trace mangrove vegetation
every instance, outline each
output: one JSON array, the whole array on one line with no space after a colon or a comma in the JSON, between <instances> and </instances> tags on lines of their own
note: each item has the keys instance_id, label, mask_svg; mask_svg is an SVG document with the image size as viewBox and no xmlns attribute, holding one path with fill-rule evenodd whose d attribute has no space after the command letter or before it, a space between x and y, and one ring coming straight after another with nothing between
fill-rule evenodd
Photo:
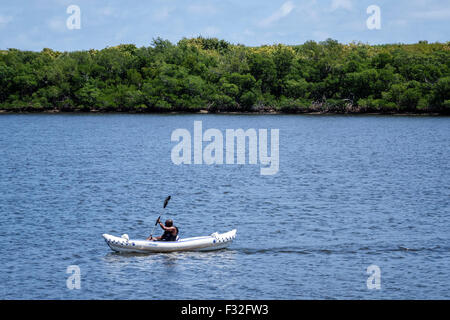
<instances>
[{"instance_id":1,"label":"mangrove vegetation","mask_svg":"<svg viewBox=\"0 0 450 320\"><path fill-rule=\"evenodd\" d=\"M139 48L132 44L124 44L99 50L60 52L46 48L39 52L10 49L0 51L0 110L18 112L62 111L67 112L193 112L282 112L295 113L318 112L355 113L450 113L450 43L432 43L373 45L358 43L343 44L331 39L321 42L309 41L301 45L269 45L254 47L232 44L220 39L199 37L191 39L183 39L175 44L157 37L148 47Z\"/></svg>"}]
</instances>

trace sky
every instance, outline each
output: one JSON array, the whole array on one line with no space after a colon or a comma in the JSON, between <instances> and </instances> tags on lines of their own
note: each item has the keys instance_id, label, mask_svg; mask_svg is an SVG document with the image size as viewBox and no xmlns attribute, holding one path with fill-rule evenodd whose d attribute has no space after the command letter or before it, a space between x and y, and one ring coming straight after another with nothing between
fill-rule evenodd
<instances>
[{"instance_id":1,"label":"sky","mask_svg":"<svg viewBox=\"0 0 450 320\"><path fill-rule=\"evenodd\" d=\"M355 41L372 44L399 43L414 43L424 39L430 42L446 42L450 40L450 0L227 0L35 0L0 0L0 49L17 48L17 49L39 51L45 48L63 51L98 49L125 43L131 43L139 46L149 46L154 38L160 37L176 44L180 39L201 36L223 39L232 43L253 46L278 43L289 44L301 44L309 40L322 41L331 38L343 43ZM379 28L373 28L374 11L368 11L369 7L374 5L379 8ZM76 11L68 10L69 6L77 6L79 10L79 28L77 28ZM368 28L367 20L372 22Z\"/></svg>"}]
</instances>

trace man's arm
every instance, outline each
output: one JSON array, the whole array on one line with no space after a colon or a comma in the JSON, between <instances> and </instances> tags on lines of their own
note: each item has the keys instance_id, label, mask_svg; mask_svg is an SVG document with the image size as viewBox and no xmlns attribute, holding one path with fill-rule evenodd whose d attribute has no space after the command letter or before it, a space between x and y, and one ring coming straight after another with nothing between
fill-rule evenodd
<instances>
[{"instance_id":1,"label":"man's arm","mask_svg":"<svg viewBox=\"0 0 450 320\"><path fill-rule=\"evenodd\" d=\"M167 227L159 221L159 224L163 230L167 231L172 232L176 231L176 228L174 227Z\"/></svg>"},{"instance_id":2,"label":"man's arm","mask_svg":"<svg viewBox=\"0 0 450 320\"><path fill-rule=\"evenodd\" d=\"M145 240L150 240L148 241L152 240L154 241L157 240L158 241L162 239L162 236L154 237L150 236Z\"/></svg>"}]
</instances>

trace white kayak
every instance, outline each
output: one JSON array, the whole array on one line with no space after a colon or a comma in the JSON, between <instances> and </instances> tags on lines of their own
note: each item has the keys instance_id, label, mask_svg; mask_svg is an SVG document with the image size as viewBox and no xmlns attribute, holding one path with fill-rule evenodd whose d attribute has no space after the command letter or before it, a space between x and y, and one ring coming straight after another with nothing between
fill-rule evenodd
<instances>
[{"instance_id":1,"label":"white kayak","mask_svg":"<svg viewBox=\"0 0 450 320\"><path fill-rule=\"evenodd\" d=\"M208 236L186 238L184 239L179 239L175 241L159 241L137 240L130 240L126 234L121 237L119 237L107 234L102 234L108 246L114 251L119 252L139 253L158 252L191 251L208 251L222 249L228 247L233 241L235 239L237 230L234 229L228 232L220 234L216 232Z\"/></svg>"}]
</instances>

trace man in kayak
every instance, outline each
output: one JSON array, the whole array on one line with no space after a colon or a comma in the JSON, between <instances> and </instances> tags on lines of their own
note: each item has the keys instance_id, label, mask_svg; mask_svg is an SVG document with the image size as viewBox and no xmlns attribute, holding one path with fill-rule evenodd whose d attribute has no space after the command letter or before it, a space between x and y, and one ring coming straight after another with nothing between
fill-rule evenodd
<instances>
[{"instance_id":1,"label":"man in kayak","mask_svg":"<svg viewBox=\"0 0 450 320\"><path fill-rule=\"evenodd\" d=\"M150 236L145 240L156 241L176 241L177 239L178 232L179 232L177 227L173 225L173 220L169 219L165 221L165 225L162 224L160 220L158 220L158 222L161 227L164 231L163 235L158 237L154 237Z\"/></svg>"}]
</instances>

